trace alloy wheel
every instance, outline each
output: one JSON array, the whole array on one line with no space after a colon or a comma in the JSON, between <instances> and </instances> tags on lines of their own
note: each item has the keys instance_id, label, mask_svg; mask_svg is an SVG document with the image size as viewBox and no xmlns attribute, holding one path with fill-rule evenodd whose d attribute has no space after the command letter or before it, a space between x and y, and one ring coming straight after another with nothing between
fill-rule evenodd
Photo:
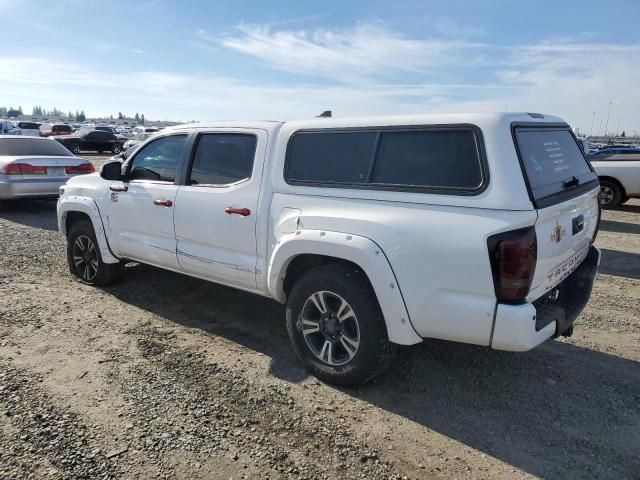
<instances>
[{"instance_id":1,"label":"alloy wheel","mask_svg":"<svg viewBox=\"0 0 640 480\"><path fill-rule=\"evenodd\" d=\"M331 366L338 366L346 364L354 358L358 351L360 340L360 330L357 318L353 310L347 301L338 294L328 291L319 291L314 293L306 300L299 318L299 324L307 346L318 359Z\"/></svg>"},{"instance_id":2,"label":"alloy wheel","mask_svg":"<svg viewBox=\"0 0 640 480\"><path fill-rule=\"evenodd\" d=\"M80 235L75 240L73 248L73 260L79 276L86 281L92 281L97 275L99 266L98 251L92 239L85 235Z\"/></svg>"}]
</instances>

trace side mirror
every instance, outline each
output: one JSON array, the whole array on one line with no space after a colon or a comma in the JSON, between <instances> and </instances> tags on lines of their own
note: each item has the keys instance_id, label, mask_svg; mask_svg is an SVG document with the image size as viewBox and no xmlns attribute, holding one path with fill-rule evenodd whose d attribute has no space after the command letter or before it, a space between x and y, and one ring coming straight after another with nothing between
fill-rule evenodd
<instances>
[{"instance_id":1,"label":"side mirror","mask_svg":"<svg viewBox=\"0 0 640 480\"><path fill-rule=\"evenodd\" d=\"M104 164L100 170L100 177L106 180L117 181L122 180L122 174L121 172L122 166L121 162L117 161L113 161Z\"/></svg>"}]
</instances>

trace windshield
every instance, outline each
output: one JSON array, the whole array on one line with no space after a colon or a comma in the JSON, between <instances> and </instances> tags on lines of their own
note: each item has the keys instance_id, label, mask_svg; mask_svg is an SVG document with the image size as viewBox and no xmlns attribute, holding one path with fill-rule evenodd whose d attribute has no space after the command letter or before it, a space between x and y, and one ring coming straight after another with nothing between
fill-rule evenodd
<instances>
[{"instance_id":1,"label":"windshield","mask_svg":"<svg viewBox=\"0 0 640 480\"><path fill-rule=\"evenodd\" d=\"M70 151L57 141L45 139L9 138L0 138L0 155L11 156L74 156Z\"/></svg>"},{"instance_id":2,"label":"windshield","mask_svg":"<svg viewBox=\"0 0 640 480\"><path fill-rule=\"evenodd\" d=\"M597 177L587 162L581 149L570 131L566 129L554 129L548 128L516 128L516 140L534 201L563 192L573 187L595 180Z\"/></svg>"}]
</instances>

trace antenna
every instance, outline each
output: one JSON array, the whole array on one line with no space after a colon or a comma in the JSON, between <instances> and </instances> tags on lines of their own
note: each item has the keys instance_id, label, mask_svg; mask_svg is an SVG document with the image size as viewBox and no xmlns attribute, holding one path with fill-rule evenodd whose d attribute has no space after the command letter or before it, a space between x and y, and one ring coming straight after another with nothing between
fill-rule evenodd
<instances>
[{"instance_id":1,"label":"antenna","mask_svg":"<svg viewBox=\"0 0 640 480\"><path fill-rule=\"evenodd\" d=\"M332 112L331 110L327 110L325 111L324 111L320 114L315 117L317 118L331 118L332 116Z\"/></svg>"}]
</instances>

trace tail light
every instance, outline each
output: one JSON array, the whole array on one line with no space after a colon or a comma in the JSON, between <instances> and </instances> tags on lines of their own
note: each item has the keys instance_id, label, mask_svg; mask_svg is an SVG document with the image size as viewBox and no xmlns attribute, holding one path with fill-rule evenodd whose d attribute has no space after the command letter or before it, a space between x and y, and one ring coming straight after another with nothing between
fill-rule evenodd
<instances>
[{"instance_id":1,"label":"tail light","mask_svg":"<svg viewBox=\"0 0 640 480\"><path fill-rule=\"evenodd\" d=\"M0 168L0 173L7 175L34 175L47 174L47 170L46 166L34 166L29 164L23 163L10 163Z\"/></svg>"},{"instance_id":2,"label":"tail light","mask_svg":"<svg viewBox=\"0 0 640 480\"><path fill-rule=\"evenodd\" d=\"M537 247L536 236L534 226L502 233L488 237L488 247L494 283L495 293L498 301L508 303L518 303L523 301L528 294L534 277L537 257Z\"/></svg>"},{"instance_id":3,"label":"tail light","mask_svg":"<svg viewBox=\"0 0 640 480\"><path fill-rule=\"evenodd\" d=\"M69 166L65 167L66 173L71 175L72 174L86 174L95 172L95 169L92 163L86 162L88 163L83 163L76 166Z\"/></svg>"}]
</instances>

